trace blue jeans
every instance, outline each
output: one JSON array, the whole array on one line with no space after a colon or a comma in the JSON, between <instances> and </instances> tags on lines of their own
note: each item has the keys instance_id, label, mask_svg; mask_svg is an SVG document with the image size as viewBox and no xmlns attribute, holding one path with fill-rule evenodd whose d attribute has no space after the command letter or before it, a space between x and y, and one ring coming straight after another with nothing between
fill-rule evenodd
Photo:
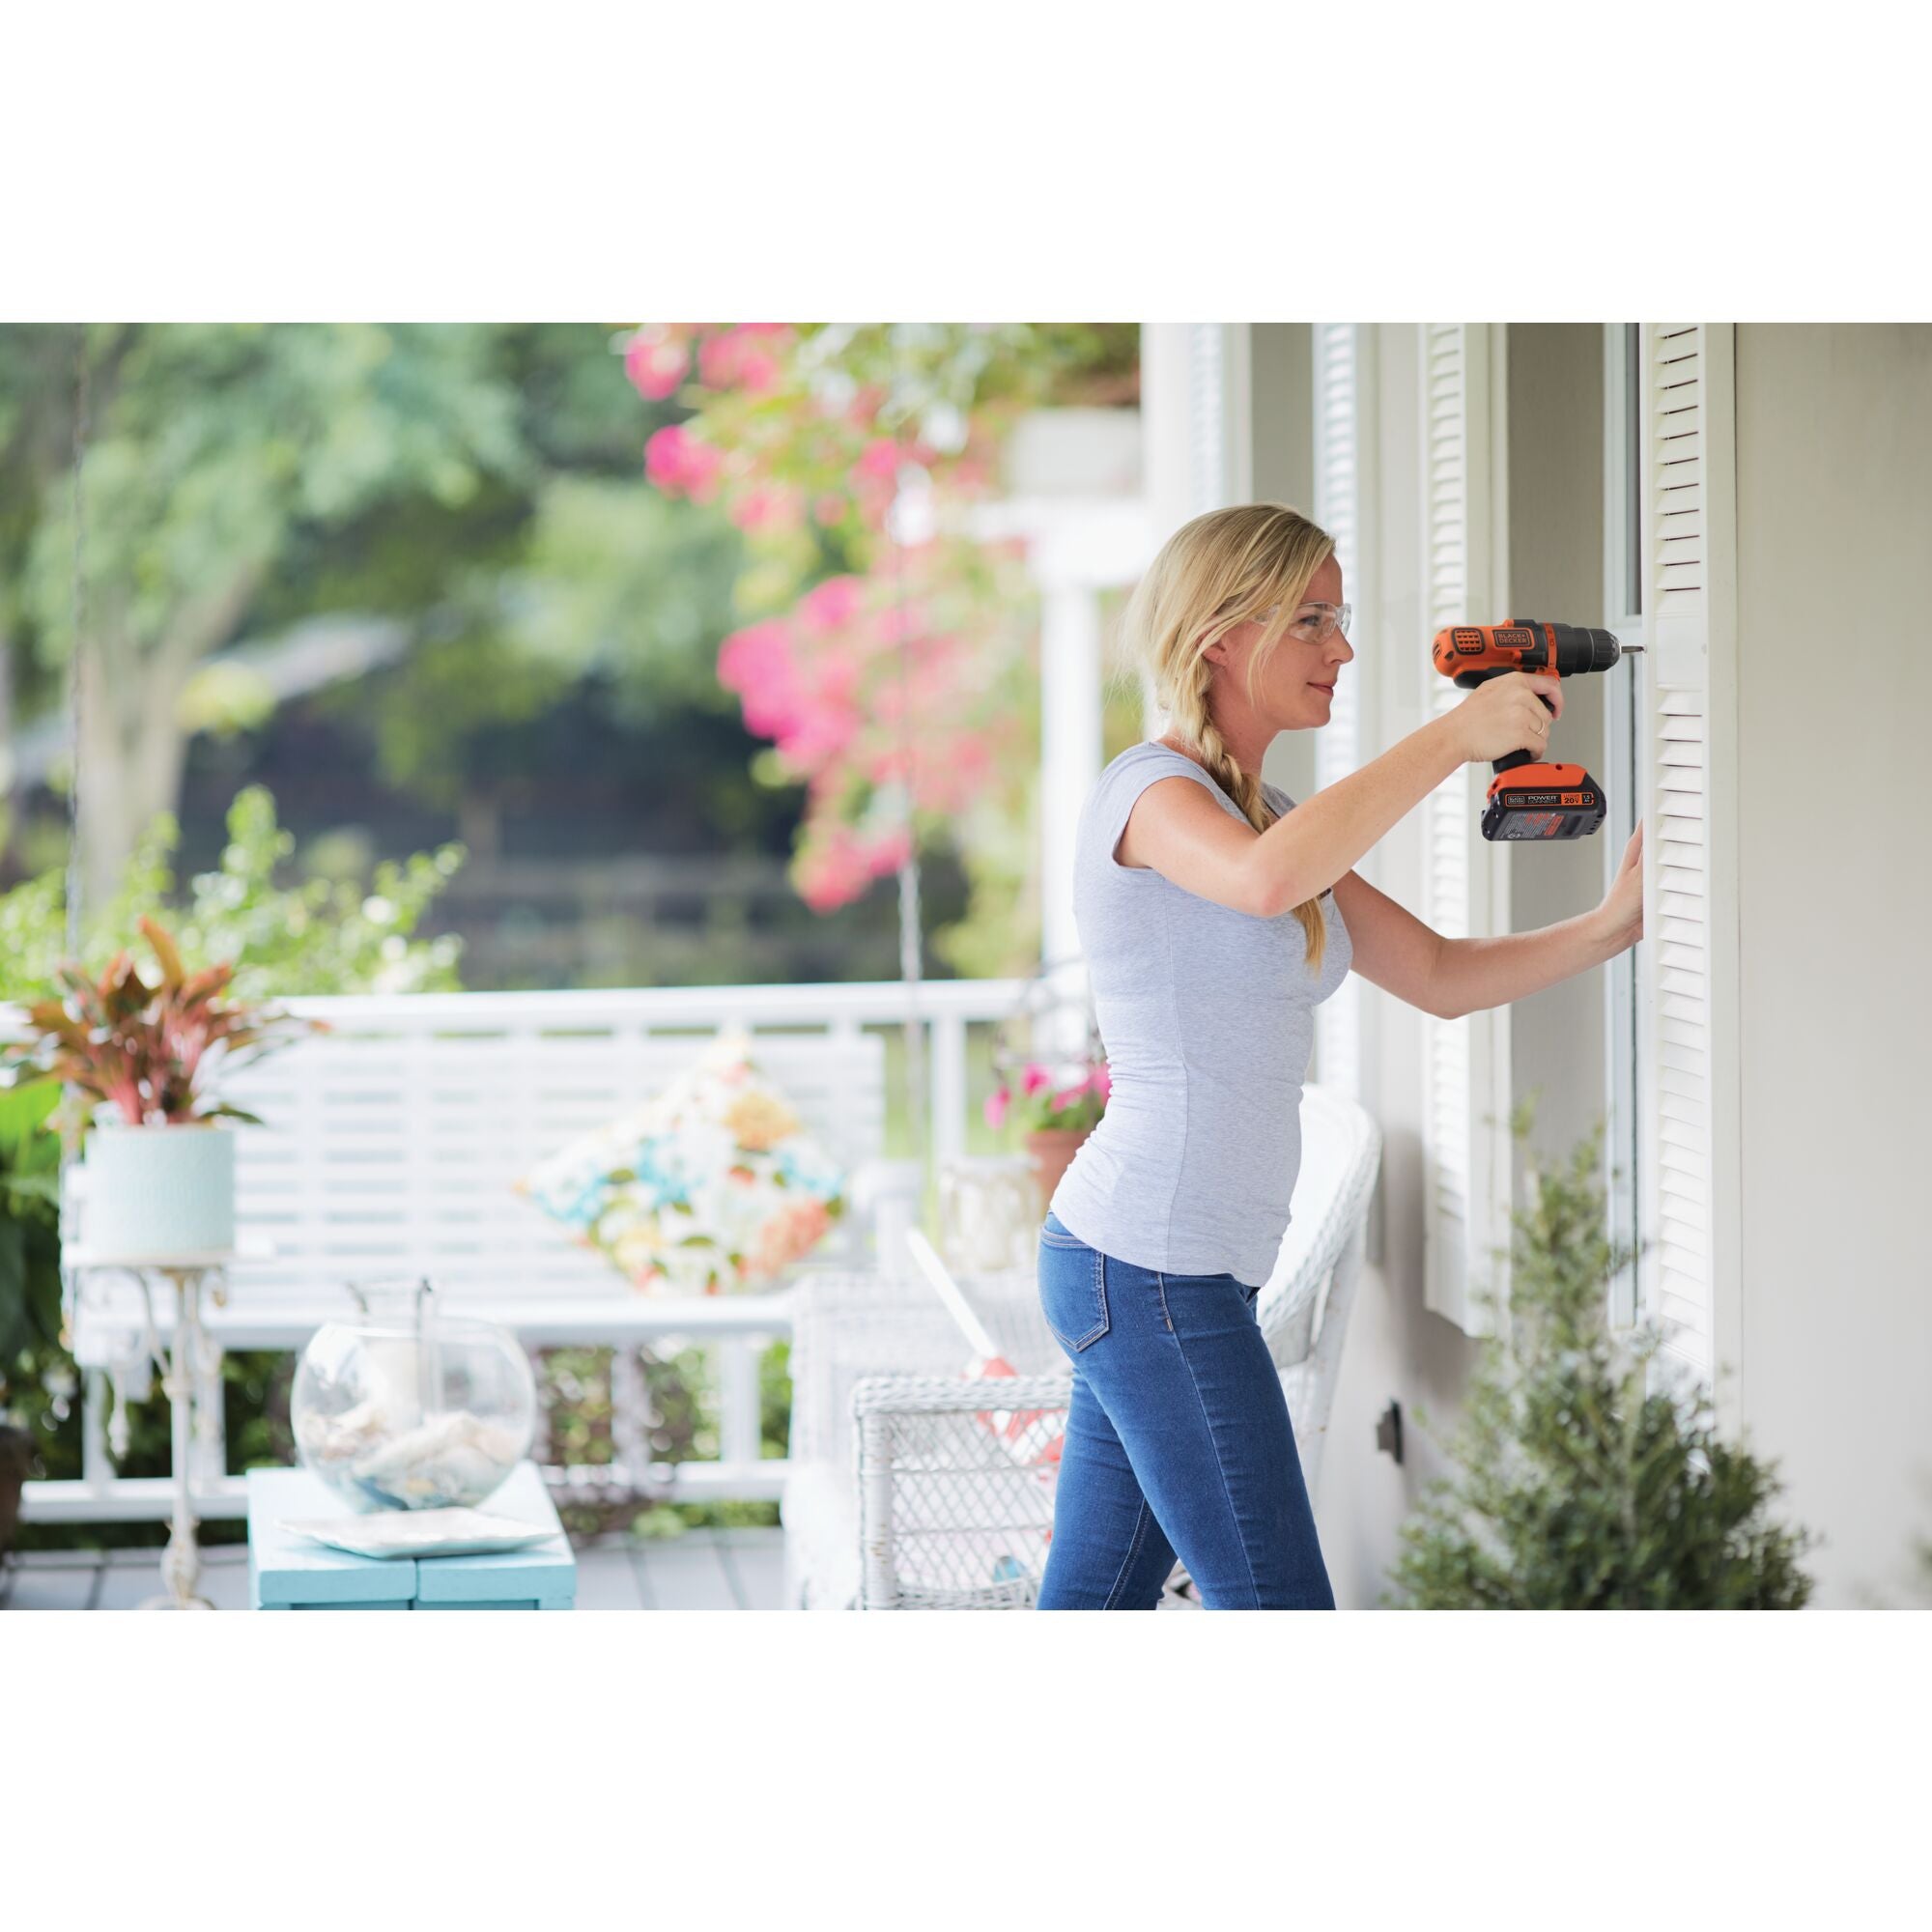
<instances>
[{"instance_id":1,"label":"blue jeans","mask_svg":"<svg viewBox=\"0 0 1932 1932\"><path fill-rule=\"evenodd\" d=\"M1057 1485L1053 1532L1038 1608L1154 1609L1178 1553L1209 1608L1334 1608L1282 1386L1254 1314L1259 1292L1229 1275L1160 1273L1104 1255L1074 1236L1049 1210L1039 1236L1038 1282L1043 1316L1073 1366L1073 1387Z\"/></svg>"}]
</instances>

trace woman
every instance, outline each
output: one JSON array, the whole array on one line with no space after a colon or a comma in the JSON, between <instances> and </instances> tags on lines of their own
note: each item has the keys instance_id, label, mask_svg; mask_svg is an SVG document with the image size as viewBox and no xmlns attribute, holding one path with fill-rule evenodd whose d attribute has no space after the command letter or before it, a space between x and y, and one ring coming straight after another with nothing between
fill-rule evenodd
<instances>
[{"instance_id":1,"label":"woman","mask_svg":"<svg viewBox=\"0 0 1932 1932\"><path fill-rule=\"evenodd\" d=\"M1057 1185L1039 1239L1041 1307L1075 1371L1040 1608L1154 1608L1178 1554L1209 1608L1334 1607L1284 1397L1254 1312L1287 1226L1299 1158L1299 1104L1317 1005L1354 970L1422 1010L1446 1017L1503 1004L1603 963L1641 937L1640 824L1607 895L1595 913L1528 934L1447 941L1359 877L1351 866L1461 765L1543 747L1564 698L1555 675L1510 672L1300 806L1258 776L1275 735L1326 723L1337 678L1352 658L1342 577L1330 537L1288 506L1254 503L1199 516L1171 536L1135 591L1125 626L1174 728L1121 754L1101 775L1084 806L1077 835L1075 911L1112 1080L1106 1114Z\"/></svg>"}]
</instances>

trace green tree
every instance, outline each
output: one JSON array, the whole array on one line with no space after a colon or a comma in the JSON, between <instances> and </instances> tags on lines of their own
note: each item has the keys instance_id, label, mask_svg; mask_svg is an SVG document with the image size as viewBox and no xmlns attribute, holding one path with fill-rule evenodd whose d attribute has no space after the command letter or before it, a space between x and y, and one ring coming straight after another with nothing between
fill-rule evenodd
<instances>
[{"instance_id":1,"label":"green tree","mask_svg":"<svg viewBox=\"0 0 1932 1932\"><path fill-rule=\"evenodd\" d=\"M89 902L107 896L145 826L175 802L186 734L180 708L198 666L236 636L303 528L354 525L410 498L454 507L475 497L489 477L517 477L529 466L514 388L493 354L492 332L463 327L100 325L85 332L87 450L81 471L85 613L77 659L85 781L83 881ZM15 625L31 634L44 670L64 668L73 653L73 536L65 439L52 431L46 397L28 407L15 393L23 377L60 365L61 331L14 330L1 373L14 399L1 422L0 479L30 501L1 532L20 575L9 600Z\"/></svg>"},{"instance_id":2,"label":"green tree","mask_svg":"<svg viewBox=\"0 0 1932 1932\"><path fill-rule=\"evenodd\" d=\"M1607 1323L1607 1287L1634 1256L1607 1242L1600 1171L1602 1124L1574 1151L1567 1171L1545 1172L1530 1155L1532 1205L1515 1212L1508 1311L1492 1326L1470 1382L1451 1477L1436 1483L1404 1529L1392 1577L1405 1606L1423 1608L1796 1608L1812 1588L1799 1562L1809 1538L1774 1520L1775 1467L1719 1435L1708 1393L1652 1385L1662 1333L1649 1323L1623 1337ZM1526 1143L1534 1110L1527 1103L1512 1118L1512 1132Z\"/></svg>"},{"instance_id":3,"label":"green tree","mask_svg":"<svg viewBox=\"0 0 1932 1932\"><path fill-rule=\"evenodd\" d=\"M463 863L463 849L453 844L378 866L369 883L311 876L285 887L276 875L293 854L294 838L277 824L273 799L253 786L237 796L228 813L228 840L216 868L194 876L179 896L171 861L179 834L171 814L161 814L143 837L112 899L95 908L86 923L81 961L97 972L123 947L144 914L166 924L191 971L222 960L236 962L234 992L244 999L278 999L318 993L457 991L460 940L452 934L418 940L413 933L429 905ZM64 877L53 870L0 896L0 982L15 1000L56 993L54 971L66 956Z\"/></svg>"}]
</instances>

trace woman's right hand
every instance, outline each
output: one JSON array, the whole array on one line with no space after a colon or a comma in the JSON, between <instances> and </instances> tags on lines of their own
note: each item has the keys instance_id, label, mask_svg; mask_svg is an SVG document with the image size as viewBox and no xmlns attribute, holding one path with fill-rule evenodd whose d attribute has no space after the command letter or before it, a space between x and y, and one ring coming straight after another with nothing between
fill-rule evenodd
<instances>
[{"instance_id":1,"label":"woman's right hand","mask_svg":"<svg viewBox=\"0 0 1932 1932\"><path fill-rule=\"evenodd\" d=\"M1563 704L1559 676L1550 672L1512 671L1491 678L1475 689L1449 716L1458 725L1464 762L1493 761L1520 748L1540 756L1547 749L1552 715L1543 699L1546 694L1558 718Z\"/></svg>"}]
</instances>

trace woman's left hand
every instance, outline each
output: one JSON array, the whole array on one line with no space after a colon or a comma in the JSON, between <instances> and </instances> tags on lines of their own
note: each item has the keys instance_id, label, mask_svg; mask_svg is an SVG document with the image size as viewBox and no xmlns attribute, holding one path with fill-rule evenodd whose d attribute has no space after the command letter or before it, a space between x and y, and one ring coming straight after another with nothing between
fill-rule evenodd
<instances>
[{"instance_id":1,"label":"woman's left hand","mask_svg":"<svg viewBox=\"0 0 1932 1932\"><path fill-rule=\"evenodd\" d=\"M1643 934L1642 900L1642 821L1638 821L1626 846L1617 874L1599 908L1599 916L1610 934L1614 952L1620 952L1639 941Z\"/></svg>"}]
</instances>

